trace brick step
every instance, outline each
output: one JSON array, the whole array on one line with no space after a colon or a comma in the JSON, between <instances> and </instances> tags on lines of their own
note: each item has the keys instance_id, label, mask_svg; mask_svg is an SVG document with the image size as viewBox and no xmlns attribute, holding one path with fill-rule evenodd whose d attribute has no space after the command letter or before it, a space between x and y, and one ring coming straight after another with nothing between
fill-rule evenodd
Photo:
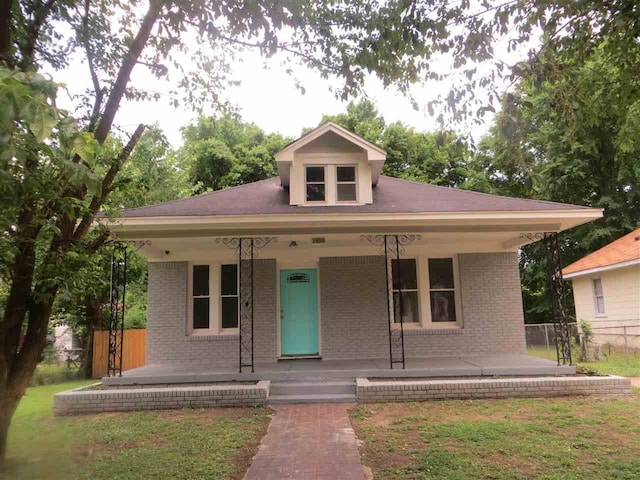
<instances>
[{"instance_id":1,"label":"brick step","mask_svg":"<svg viewBox=\"0 0 640 480\"><path fill-rule=\"evenodd\" d=\"M355 395L356 391L355 381L351 380L346 381L304 381L298 382L292 381L272 382L270 388L270 395L286 395L290 396L301 395L337 395L344 394Z\"/></svg>"},{"instance_id":2,"label":"brick step","mask_svg":"<svg viewBox=\"0 0 640 480\"><path fill-rule=\"evenodd\" d=\"M298 394L296 395L270 395L268 399L268 404L303 404L326 403L353 403L357 402L356 394Z\"/></svg>"}]
</instances>

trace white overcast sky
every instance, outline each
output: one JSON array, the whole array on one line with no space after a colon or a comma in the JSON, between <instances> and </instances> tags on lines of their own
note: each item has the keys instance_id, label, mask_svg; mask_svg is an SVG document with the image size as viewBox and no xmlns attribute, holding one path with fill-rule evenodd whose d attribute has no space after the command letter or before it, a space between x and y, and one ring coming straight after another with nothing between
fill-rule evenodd
<instances>
[{"instance_id":1,"label":"white overcast sky","mask_svg":"<svg viewBox=\"0 0 640 480\"><path fill-rule=\"evenodd\" d=\"M292 137L298 136L303 128L317 126L323 114L336 114L346 110L347 103L338 100L330 90L332 80L322 79L316 71L302 66L294 68L295 76L307 91L303 95L295 86L294 78L288 75L277 56L266 60L256 51L247 51L238 54L238 61L232 65L232 77L241 82L239 86L227 87L224 97L237 107L244 120L254 122L269 133L276 132ZM182 142L180 128L197 118L197 113L185 105L177 109L170 105L169 92L173 87L166 82L155 79L143 65L136 65L131 80L136 87L162 93L160 101L123 102L116 118L116 124L127 132L132 132L139 123L149 124L158 123L174 147L180 146ZM429 131L439 128L435 118L429 115L426 108L428 101L433 100L439 95L446 95L451 85L449 81L435 82L414 86L412 93L421 108L416 111L409 100L394 89L385 89L379 80L372 77L366 81L365 89L367 96L372 99L388 123L400 121L421 131ZM82 91L91 85L87 66L78 58L67 70L53 74L54 80L65 84L71 93ZM492 117L486 116L482 125L456 127L462 134L470 134L477 141L488 129ZM450 71L449 61L444 58L432 64L442 73ZM517 55L506 51L498 42L497 51L503 50L501 56L515 62ZM69 109L72 103L67 95L61 94L58 100L60 106ZM205 109L205 113L212 113L213 109ZM476 92L481 98L484 92ZM265 62L270 68L264 68Z\"/></svg>"}]
</instances>

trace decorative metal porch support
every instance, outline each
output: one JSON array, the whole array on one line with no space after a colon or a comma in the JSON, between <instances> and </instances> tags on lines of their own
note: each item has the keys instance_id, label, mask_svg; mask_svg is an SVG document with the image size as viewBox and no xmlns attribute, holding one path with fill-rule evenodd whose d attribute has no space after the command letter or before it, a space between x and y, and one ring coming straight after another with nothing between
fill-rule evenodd
<instances>
[{"instance_id":1,"label":"decorative metal porch support","mask_svg":"<svg viewBox=\"0 0 640 480\"><path fill-rule=\"evenodd\" d=\"M110 311L108 329L109 329L108 350L108 367L107 372L108 376L122 376L123 341L124 333L125 305L127 274L128 248L125 243L118 242L113 245L111 261Z\"/></svg>"},{"instance_id":2,"label":"decorative metal porch support","mask_svg":"<svg viewBox=\"0 0 640 480\"><path fill-rule=\"evenodd\" d=\"M216 239L216 243L221 243L235 250L238 260L239 309L238 321L239 341L239 373L243 373L243 368L251 368L251 373L255 371L254 356L254 262L258 251L276 239L272 237L235 237L233 238L222 238Z\"/></svg>"},{"instance_id":3,"label":"decorative metal porch support","mask_svg":"<svg viewBox=\"0 0 640 480\"><path fill-rule=\"evenodd\" d=\"M388 323L390 368L394 369L394 364L402 364L402 369L406 369L404 338L404 303L401 281L397 285L397 292L398 304L396 309L394 292L393 275L393 260L396 260L397 277L401 280L401 255L405 251L404 247L416 240L422 239L420 235L406 235L362 235L360 240L365 240L376 246L382 247L385 261L385 272L387 292L387 305ZM395 321L397 315L399 322Z\"/></svg>"},{"instance_id":4,"label":"decorative metal porch support","mask_svg":"<svg viewBox=\"0 0 640 480\"><path fill-rule=\"evenodd\" d=\"M110 310L108 328L109 333L108 350L108 361L107 376L122 375L123 341L124 337L125 307L127 276L128 259L129 247L133 247L135 253L143 247L151 245L151 240L133 240L131 241L121 241L113 242L111 261L110 304Z\"/></svg>"},{"instance_id":5,"label":"decorative metal porch support","mask_svg":"<svg viewBox=\"0 0 640 480\"><path fill-rule=\"evenodd\" d=\"M561 251L557 232L538 232L536 233L528 233L522 234L522 237L534 241L542 240L544 244L546 253L546 265L549 282L548 289L548 295L552 310L552 320L554 327L554 334L558 365L572 365L570 323L569 315L566 304L567 294L567 288L563 279L562 270Z\"/></svg>"}]
</instances>

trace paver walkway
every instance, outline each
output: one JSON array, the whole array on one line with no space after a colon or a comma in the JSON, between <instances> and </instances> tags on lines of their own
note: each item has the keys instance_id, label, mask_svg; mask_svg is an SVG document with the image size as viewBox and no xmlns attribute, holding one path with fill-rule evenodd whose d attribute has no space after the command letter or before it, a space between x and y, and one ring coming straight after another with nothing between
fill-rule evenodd
<instances>
[{"instance_id":1,"label":"paver walkway","mask_svg":"<svg viewBox=\"0 0 640 480\"><path fill-rule=\"evenodd\" d=\"M315 404L311 405L286 405L272 406L275 413L251 466L245 476L245 480L279 480L284 479L307 480L363 480L364 473L360 460L356 436L350 422L347 410L354 405L348 404Z\"/></svg>"}]
</instances>

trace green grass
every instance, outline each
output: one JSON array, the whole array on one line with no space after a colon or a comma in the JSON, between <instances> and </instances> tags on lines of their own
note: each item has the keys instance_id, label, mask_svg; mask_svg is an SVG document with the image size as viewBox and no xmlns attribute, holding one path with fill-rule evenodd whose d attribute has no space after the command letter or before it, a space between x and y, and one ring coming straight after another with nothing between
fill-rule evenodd
<instances>
[{"instance_id":1,"label":"green grass","mask_svg":"<svg viewBox=\"0 0 640 480\"><path fill-rule=\"evenodd\" d=\"M636 389L631 397L611 399L589 398L486 400L480 401L452 401L394 404L361 405L351 411L352 421L361 443L362 463L372 468L375 479L469 480L480 479L505 480L586 480L605 479L632 480L640 477L640 389Z\"/></svg>"},{"instance_id":2,"label":"green grass","mask_svg":"<svg viewBox=\"0 0 640 480\"><path fill-rule=\"evenodd\" d=\"M79 373L77 369L73 368L68 368L63 364L46 364L42 363L37 365L36 369L32 377L30 384L32 386L37 386L48 385L67 382L78 379Z\"/></svg>"},{"instance_id":3,"label":"green grass","mask_svg":"<svg viewBox=\"0 0 640 480\"><path fill-rule=\"evenodd\" d=\"M0 470L0 478L16 480L37 479L154 479L233 479L242 477L268 424L269 410L262 408L245 408L104 414L74 417L52 417L53 395L57 392L95 382L87 380L46 386L29 388L14 417L9 435L8 460L4 470Z\"/></svg>"},{"instance_id":4,"label":"green grass","mask_svg":"<svg viewBox=\"0 0 640 480\"><path fill-rule=\"evenodd\" d=\"M576 362L577 366L600 374L609 375L616 375L630 377L640 377L640 351L629 351L629 364L628 366L623 349L612 349L609 354L608 348L602 351L607 354L606 359L596 362ZM527 354L555 361L556 359L556 353L554 349L547 349L543 347L531 347L527 349Z\"/></svg>"}]
</instances>

